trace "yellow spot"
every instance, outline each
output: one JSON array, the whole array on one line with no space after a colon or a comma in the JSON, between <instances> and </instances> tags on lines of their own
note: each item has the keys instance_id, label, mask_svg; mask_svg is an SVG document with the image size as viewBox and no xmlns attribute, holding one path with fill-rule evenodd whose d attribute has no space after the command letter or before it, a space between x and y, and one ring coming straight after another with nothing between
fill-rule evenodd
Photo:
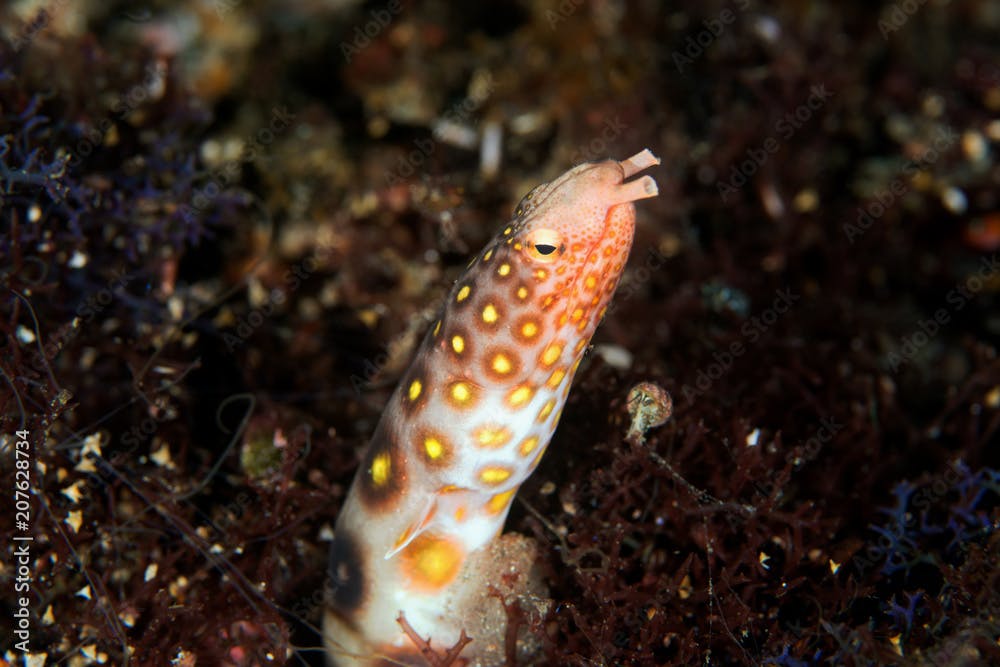
<instances>
[{"instance_id":1,"label":"yellow spot","mask_svg":"<svg viewBox=\"0 0 1000 667\"><path fill-rule=\"evenodd\" d=\"M463 337L459 335L454 335L451 342L453 350L458 354L460 354L465 350L465 345Z\"/></svg>"},{"instance_id":2,"label":"yellow spot","mask_svg":"<svg viewBox=\"0 0 1000 667\"><path fill-rule=\"evenodd\" d=\"M582 358L580 358L575 361L572 367L572 373L575 374L582 360Z\"/></svg>"},{"instance_id":3,"label":"yellow spot","mask_svg":"<svg viewBox=\"0 0 1000 667\"><path fill-rule=\"evenodd\" d=\"M554 408L555 404L555 399L551 399L546 402L542 409L540 411L538 415L537 421L542 422L549 416Z\"/></svg>"},{"instance_id":4,"label":"yellow spot","mask_svg":"<svg viewBox=\"0 0 1000 667\"><path fill-rule=\"evenodd\" d=\"M458 545L445 538L425 533L415 538L402 553L401 564L414 586L425 591L435 591L448 584L458 573L465 556Z\"/></svg>"},{"instance_id":5,"label":"yellow spot","mask_svg":"<svg viewBox=\"0 0 1000 667\"><path fill-rule=\"evenodd\" d=\"M516 242L513 246L515 250L521 250L523 246L522 245L520 242Z\"/></svg>"},{"instance_id":6,"label":"yellow spot","mask_svg":"<svg viewBox=\"0 0 1000 667\"><path fill-rule=\"evenodd\" d=\"M457 522L461 522L465 519L466 509L463 505L455 509L454 517Z\"/></svg>"},{"instance_id":7,"label":"yellow spot","mask_svg":"<svg viewBox=\"0 0 1000 667\"><path fill-rule=\"evenodd\" d=\"M544 365L549 366L553 365L560 357L563 350L562 344L554 343L546 347L542 354L541 360Z\"/></svg>"},{"instance_id":8,"label":"yellow spot","mask_svg":"<svg viewBox=\"0 0 1000 667\"><path fill-rule=\"evenodd\" d=\"M532 453L539 443L539 438L536 436L531 436L522 441L519 446L519 452L521 456L526 457Z\"/></svg>"},{"instance_id":9,"label":"yellow spot","mask_svg":"<svg viewBox=\"0 0 1000 667\"><path fill-rule=\"evenodd\" d=\"M506 427L492 427L488 426L477 429L474 435L478 444L483 447L496 448L504 445L511 439L511 432Z\"/></svg>"},{"instance_id":10,"label":"yellow spot","mask_svg":"<svg viewBox=\"0 0 1000 667\"><path fill-rule=\"evenodd\" d=\"M456 297L456 302L461 302L466 299L471 291L470 285L464 285L459 291Z\"/></svg>"},{"instance_id":11,"label":"yellow spot","mask_svg":"<svg viewBox=\"0 0 1000 667\"><path fill-rule=\"evenodd\" d=\"M554 297L550 295L544 299L543 304L543 308L547 308L552 305L554 301Z\"/></svg>"},{"instance_id":12,"label":"yellow spot","mask_svg":"<svg viewBox=\"0 0 1000 667\"><path fill-rule=\"evenodd\" d=\"M499 314L496 309L492 304L487 304L484 308L482 312L482 317L483 321L489 324L495 323L499 319Z\"/></svg>"},{"instance_id":13,"label":"yellow spot","mask_svg":"<svg viewBox=\"0 0 1000 667\"><path fill-rule=\"evenodd\" d=\"M530 465L533 468L537 467L541 459L544 455L547 448L547 444L545 447L540 448L537 454Z\"/></svg>"},{"instance_id":14,"label":"yellow spot","mask_svg":"<svg viewBox=\"0 0 1000 667\"><path fill-rule=\"evenodd\" d=\"M411 402L416 401L421 394L422 390L422 382L418 379L414 379L410 385L408 391L408 397Z\"/></svg>"},{"instance_id":15,"label":"yellow spot","mask_svg":"<svg viewBox=\"0 0 1000 667\"><path fill-rule=\"evenodd\" d=\"M588 320L584 319L578 323L577 327L578 331L582 331L587 327L589 323Z\"/></svg>"},{"instance_id":16,"label":"yellow spot","mask_svg":"<svg viewBox=\"0 0 1000 667\"><path fill-rule=\"evenodd\" d=\"M548 276L548 272L544 269L538 269L534 272L534 276L539 280L545 280Z\"/></svg>"},{"instance_id":17,"label":"yellow spot","mask_svg":"<svg viewBox=\"0 0 1000 667\"><path fill-rule=\"evenodd\" d=\"M576 344L574 349L576 354L577 353L581 352L586 346L588 342L586 339L582 338Z\"/></svg>"},{"instance_id":18,"label":"yellow spot","mask_svg":"<svg viewBox=\"0 0 1000 667\"><path fill-rule=\"evenodd\" d=\"M383 452L374 457L371 466L370 472L373 484L376 486L383 486L388 482L391 472L391 460L388 453Z\"/></svg>"},{"instance_id":19,"label":"yellow spot","mask_svg":"<svg viewBox=\"0 0 1000 667\"><path fill-rule=\"evenodd\" d=\"M436 460L443 456L445 451L445 448L442 442L437 437L429 436L424 439L424 448L427 455L431 460Z\"/></svg>"},{"instance_id":20,"label":"yellow spot","mask_svg":"<svg viewBox=\"0 0 1000 667\"><path fill-rule=\"evenodd\" d=\"M487 503L487 510L493 514L498 514L506 508L517 489L513 489L493 495Z\"/></svg>"},{"instance_id":21,"label":"yellow spot","mask_svg":"<svg viewBox=\"0 0 1000 667\"><path fill-rule=\"evenodd\" d=\"M568 316L564 313L562 314L561 314L558 320L558 326L561 327L568 321Z\"/></svg>"},{"instance_id":22,"label":"yellow spot","mask_svg":"<svg viewBox=\"0 0 1000 667\"><path fill-rule=\"evenodd\" d=\"M603 255L606 257L610 257L613 251L611 247L607 246L608 247L605 247L603 251Z\"/></svg>"},{"instance_id":23,"label":"yellow spot","mask_svg":"<svg viewBox=\"0 0 1000 667\"><path fill-rule=\"evenodd\" d=\"M566 373L564 369L556 369L549 377L546 384L551 388L557 388L565 377Z\"/></svg>"},{"instance_id":24,"label":"yellow spot","mask_svg":"<svg viewBox=\"0 0 1000 667\"><path fill-rule=\"evenodd\" d=\"M493 358L491 364L492 369L499 374L506 374L512 372L513 366L509 358L503 353L497 353Z\"/></svg>"},{"instance_id":25,"label":"yellow spot","mask_svg":"<svg viewBox=\"0 0 1000 667\"><path fill-rule=\"evenodd\" d=\"M573 312L571 318L574 322L579 321L583 316L583 309L578 307Z\"/></svg>"},{"instance_id":26,"label":"yellow spot","mask_svg":"<svg viewBox=\"0 0 1000 667\"><path fill-rule=\"evenodd\" d=\"M463 406L470 402L473 398L473 387L468 383L459 381L452 384L450 390L450 396L458 405Z\"/></svg>"},{"instance_id":27,"label":"yellow spot","mask_svg":"<svg viewBox=\"0 0 1000 667\"><path fill-rule=\"evenodd\" d=\"M483 257L483 262L487 261L492 258L493 253L493 249L491 249L487 251Z\"/></svg>"},{"instance_id":28,"label":"yellow spot","mask_svg":"<svg viewBox=\"0 0 1000 667\"><path fill-rule=\"evenodd\" d=\"M595 275L591 274L586 277L584 284L586 288L591 290L595 288L597 283L597 279Z\"/></svg>"},{"instance_id":29,"label":"yellow spot","mask_svg":"<svg viewBox=\"0 0 1000 667\"><path fill-rule=\"evenodd\" d=\"M433 330L433 335L436 337L439 333L441 328L441 324L442 324L441 320L438 320Z\"/></svg>"},{"instance_id":30,"label":"yellow spot","mask_svg":"<svg viewBox=\"0 0 1000 667\"><path fill-rule=\"evenodd\" d=\"M538 332L538 325L533 321L528 321L523 324L521 328L521 333L523 337L528 338L533 338Z\"/></svg>"},{"instance_id":31,"label":"yellow spot","mask_svg":"<svg viewBox=\"0 0 1000 667\"><path fill-rule=\"evenodd\" d=\"M512 227L508 226L503 231L503 235L506 236L510 235L513 230Z\"/></svg>"},{"instance_id":32,"label":"yellow spot","mask_svg":"<svg viewBox=\"0 0 1000 667\"><path fill-rule=\"evenodd\" d=\"M507 276L510 272L510 264L504 263L499 267L497 272L501 276Z\"/></svg>"},{"instance_id":33,"label":"yellow spot","mask_svg":"<svg viewBox=\"0 0 1000 667\"><path fill-rule=\"evenodd\" d=\"M491 466L483 469L480 474L480 478L483 483L491 485L495 485L500 484L507 480L511 475L511 471L505 467L497 466Z\"/></svg>"},{"instance_id":34,"label":"yellow spot","mask_svg":"<svg viewBox=\"0 0 1000 667\"><path fill-rule=\"evenodd\" d=\"M509 394L508 399L509 404L513 407L521 407L530 400L533 394L531 386L523 385L515 389Z\"/></svg>"},{"instance_id":35,"label":"yellow spot","mask_svg":"<svg viewBox=\"0 0 1000 667\"><path fill-rule=\"evenodd\" d=\"M606 306L599 311L597 320L602 320L606 314L607 308Z\"/></svg>"},{"instance_id":36,"label":"yellow spot","mask_svg":"<svg viewBox=\"0 0 1000 667\"><path fill-rule=\"evenodd\" d=\"M528 298L528 291L526 287L522 286L518 288L516 293L518 298L522 300Z\"/></svg>"}]
</instances>

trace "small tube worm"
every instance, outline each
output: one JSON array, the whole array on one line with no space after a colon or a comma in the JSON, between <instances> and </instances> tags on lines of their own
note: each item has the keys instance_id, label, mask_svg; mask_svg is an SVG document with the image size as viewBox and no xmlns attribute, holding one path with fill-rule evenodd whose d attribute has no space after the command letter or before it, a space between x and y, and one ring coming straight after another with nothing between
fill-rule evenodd
<instances>
[{"instance_id":1,"label":"small tube worm","mask_svg":"<svg viewBox=\"0 0 1000 667\"><path fill-rule=\"evenodd\" d=\"M528 591L533 548L523 536L499 536L515 493L539 463L556 428L577 367L612 298L631 249L635 224L635 201L658 195L657 185L649 175L627 180L660 161L647 149L625 160L582 164L527 193L510 221L471 263L450 292L439 319L431 327L412 364L386 406L338 518L329 560L330 580L323 632L329 659L339 667L423 664L427 638L442 652L470 637L456 664L503 665L506 617L490 590L505 580L509 591Z\"/></svg>"}]
</instances>

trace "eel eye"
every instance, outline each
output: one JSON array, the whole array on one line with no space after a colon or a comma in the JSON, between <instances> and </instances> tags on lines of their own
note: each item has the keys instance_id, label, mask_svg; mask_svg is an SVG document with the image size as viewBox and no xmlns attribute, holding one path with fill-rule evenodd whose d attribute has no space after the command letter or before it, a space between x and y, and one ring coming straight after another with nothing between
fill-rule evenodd
<instances>
[{"instance_id":1,"label":"eel eye","mask_svg":"<svg viewBox=\"0 0 1000 667\"><path fill-rule=\"evenodd\" d=\"M529 233L525 243L527 254L534 260L547 263L553 261L564 252L565 246L562 240L562 236L557 231L550 229L538 229Z\"/></svg>"}]
</instances>

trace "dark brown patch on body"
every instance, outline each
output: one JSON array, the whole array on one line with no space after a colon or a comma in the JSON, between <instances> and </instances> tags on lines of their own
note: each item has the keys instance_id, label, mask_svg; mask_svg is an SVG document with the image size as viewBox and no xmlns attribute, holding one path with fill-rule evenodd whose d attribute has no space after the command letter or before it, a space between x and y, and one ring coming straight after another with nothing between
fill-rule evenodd
<instances>
[{"instance_id":1,"label":"dark brown patch on body","mask_svg":"<svg viewBox=\"0 0 1000 667\"><path fill-rule=\"evenodd\" d=\"M343 621L353 627L350 620L364 604L367 597L367 579L364 572L364 555L360 544L349 531L341 529L337 531L332 543L329 555L328 566L329 579L327 585L329 606L341 616Z\"/></svg>"}]
</instances>

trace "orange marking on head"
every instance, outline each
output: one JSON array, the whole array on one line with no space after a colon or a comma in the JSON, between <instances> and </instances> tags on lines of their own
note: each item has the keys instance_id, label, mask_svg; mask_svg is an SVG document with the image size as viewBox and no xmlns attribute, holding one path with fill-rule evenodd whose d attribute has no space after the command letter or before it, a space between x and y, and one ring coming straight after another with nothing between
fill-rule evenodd
<instances>
[{"instance_id":1,"label":"orange marking on head","mask_svg":"<svg viewBox=\"0 0 1000 667\"><path fill-rule=\"evenodd\" d=\"M401 552L400 565L404 574L413 588L426 592L435 592L450 583L458 573L465 559L465 554L460 544L443 536L424 533L419 535Z\"/></svg>"}]
</instances>

